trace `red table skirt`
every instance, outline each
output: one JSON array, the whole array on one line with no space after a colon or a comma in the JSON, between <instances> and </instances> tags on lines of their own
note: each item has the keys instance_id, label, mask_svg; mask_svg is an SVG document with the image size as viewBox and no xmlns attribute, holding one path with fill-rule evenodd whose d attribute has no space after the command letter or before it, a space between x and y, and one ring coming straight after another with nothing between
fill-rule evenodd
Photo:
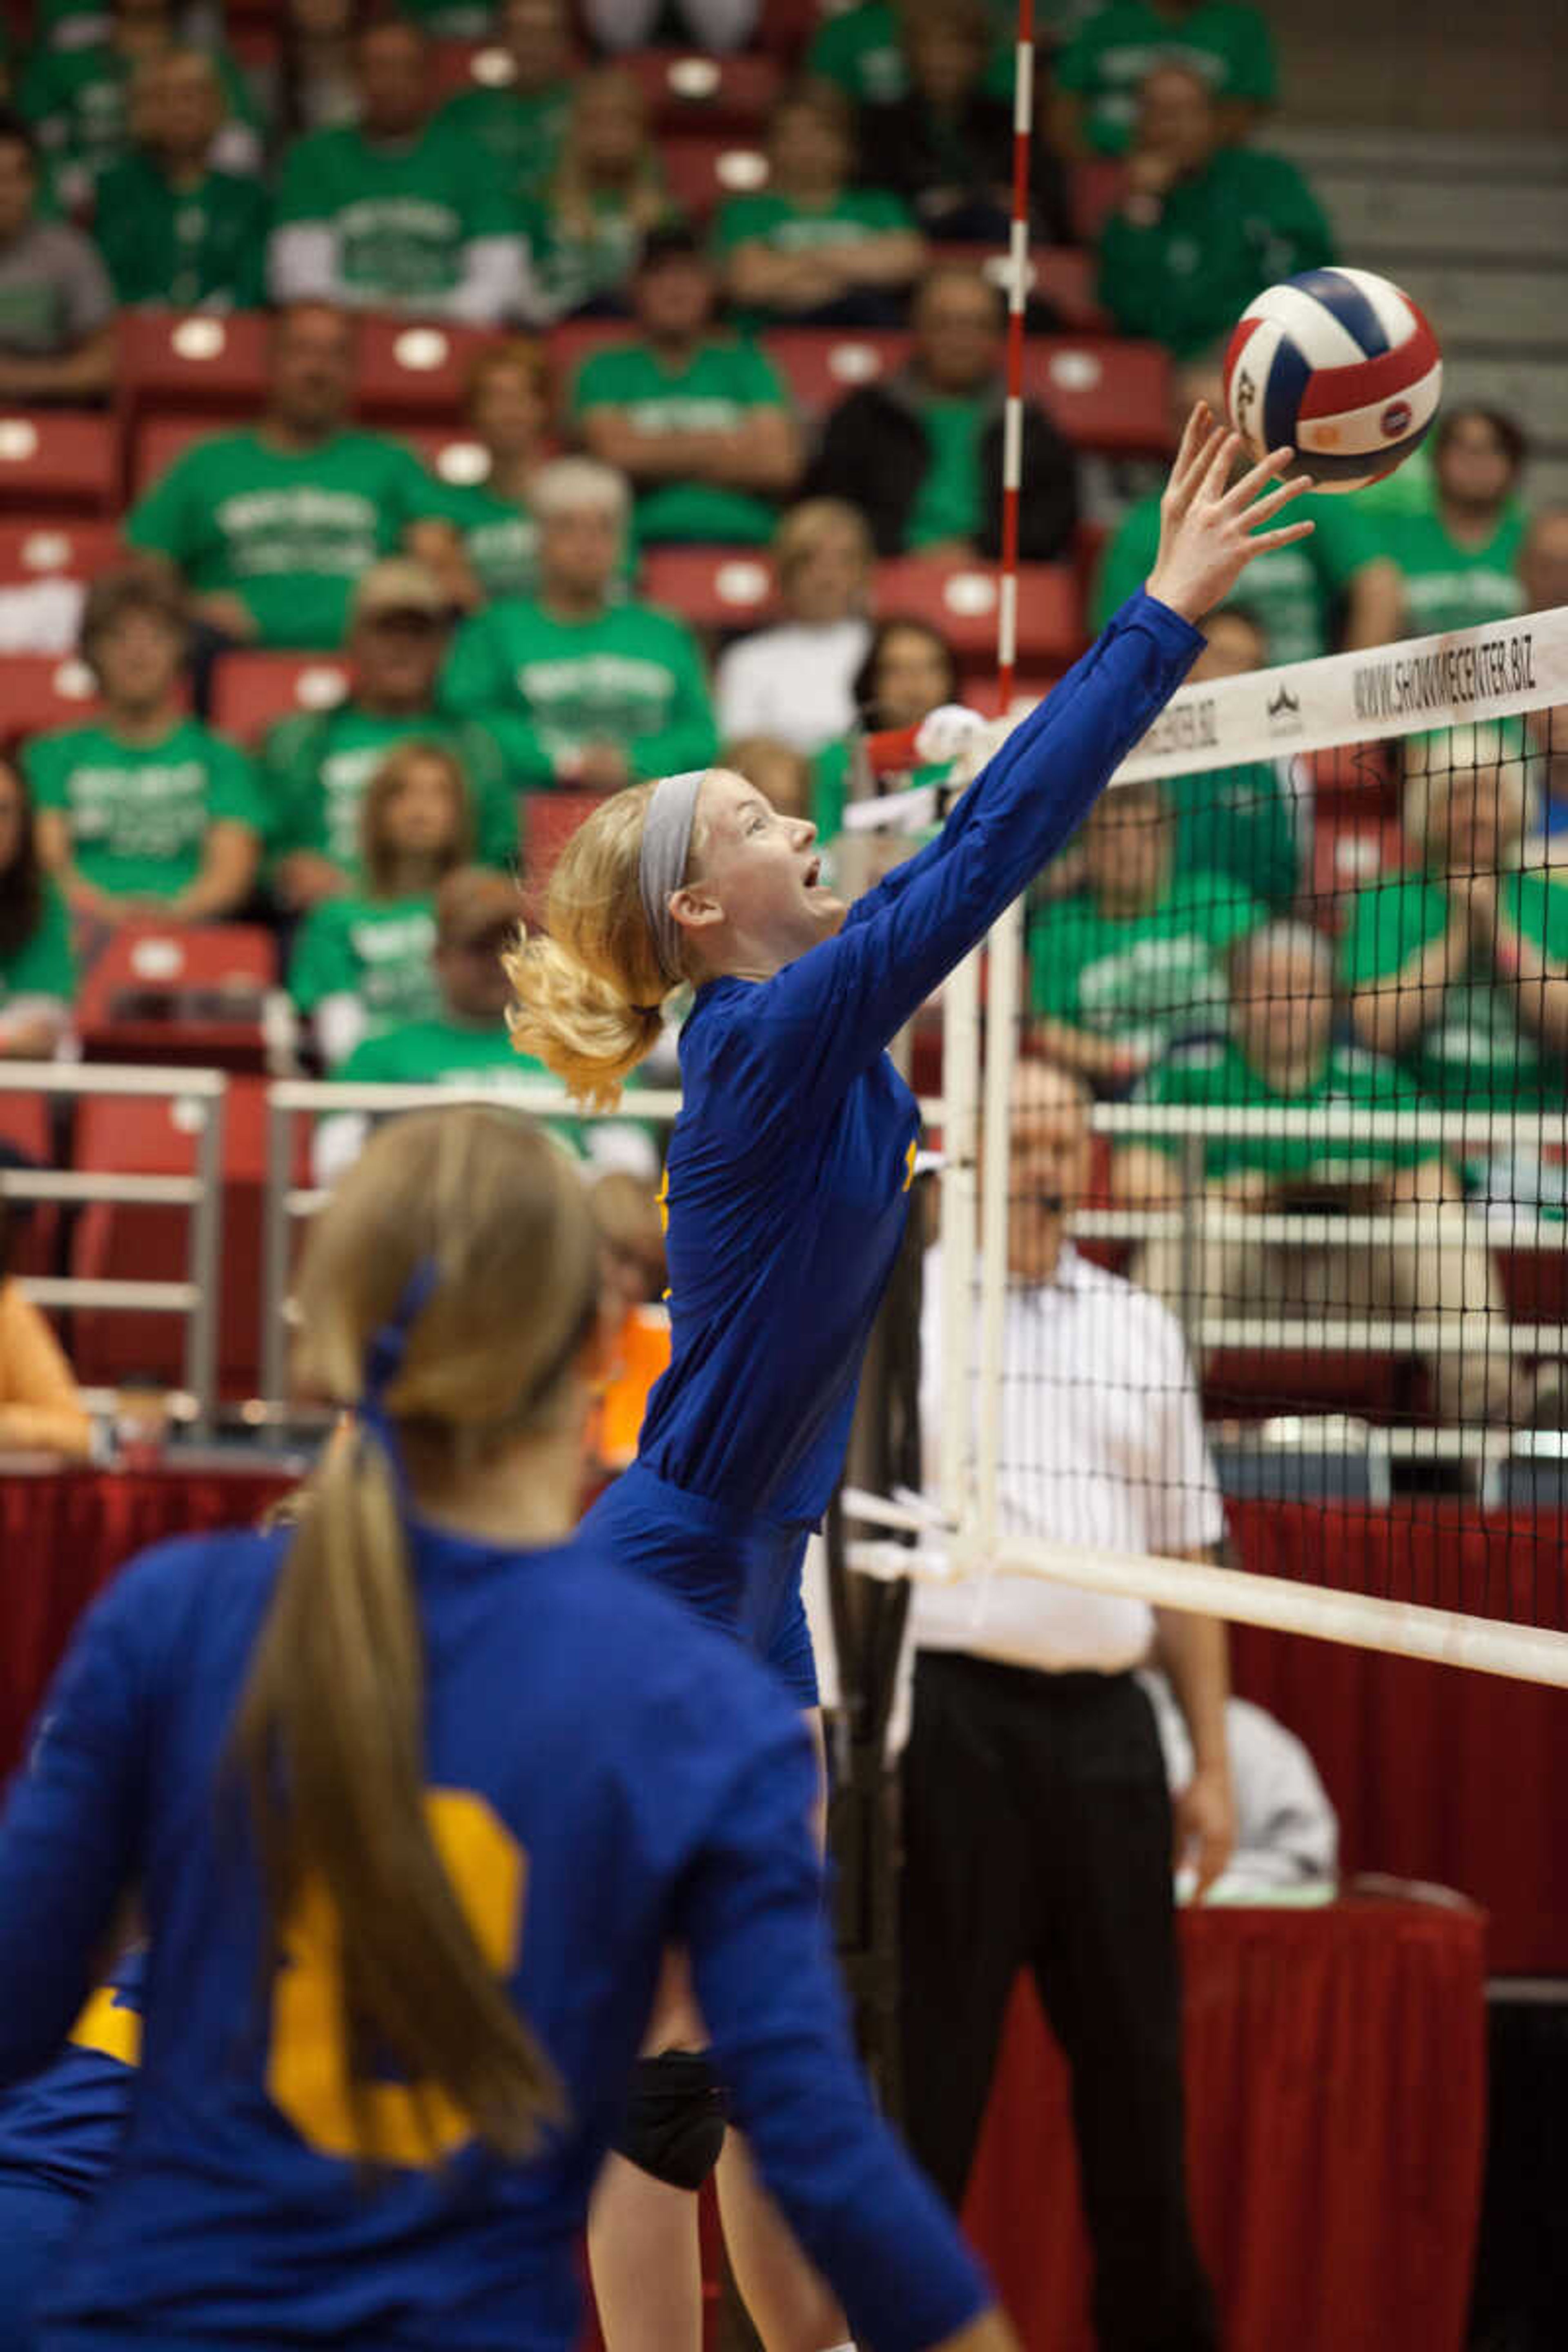
<instances>
[{"instance_id":1,"label":"red table skirt","mask_svg":"<svg viewBox=\"0 0 1568 2352\"><path fill-rule=\"evenodd\" d=\"M1323 1912L1214 1911L1184 1916L1189 2175L1195 2232L1221 2307L1226 2352L1461 2352L1480 2186L1485 2114L1484 1920L1471 1909L1403 1903L1343 1903ZM1042 2023L1031 1985L1019 1980L964 2219L1029 2352L1090 2352L1087 2263L1064 2064Z\"/></svg>"}]
</instances>

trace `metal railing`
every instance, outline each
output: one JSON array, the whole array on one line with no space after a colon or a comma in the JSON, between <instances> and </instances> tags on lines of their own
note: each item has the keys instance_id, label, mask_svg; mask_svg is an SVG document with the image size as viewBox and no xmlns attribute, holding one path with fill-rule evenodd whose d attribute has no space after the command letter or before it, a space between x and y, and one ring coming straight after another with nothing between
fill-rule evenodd
<instances>
[{"instance_id":1,"label":"metal railing","mask_svg":"<svg viewBox=\"0 0 1568 2352\"><path fill-rule=\"evenodd\" d=\"M173 1206L187 1209L185 1276L177 1282L79 1276L21 1277L20 1290L40 1307L176 1315L184 1318L184 1384L192 1402L192 1425L199 1434L211 1431L216 1409L218 1283L223 1217L223 1153L227 1078L217 1071L13 1062L0 1065L0 1092L76 1101L88 1098L159 1099L188 1105L195 1168L191 1175L129 1174L105 1171L63 1171L6 1166L0 1168L0 1189L9 1199L75 1206L94 1204Z\"/></svg>"}]
</instances>

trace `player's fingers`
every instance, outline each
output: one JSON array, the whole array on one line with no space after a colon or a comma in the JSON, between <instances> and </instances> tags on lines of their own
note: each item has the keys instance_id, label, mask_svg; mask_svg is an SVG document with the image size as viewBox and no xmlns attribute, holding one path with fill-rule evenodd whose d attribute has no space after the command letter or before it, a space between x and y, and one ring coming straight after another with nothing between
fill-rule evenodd
<instances>
[{"instance_id":1,"label":"player's fingers","mask_svg":"<svg viewBox=\"0 0 1568 2352\"><path fill-rule=\"evenodd\" d=\"M1311 490L1313 486L1309 477L1297 475L1258 499L1244 510L1248 524L1268 521L1285 506Z\"/></svg>"},{"instance_id":2,"label":"player's fingers","mask_svg":"<svg viewBox=\"0 0 1568 2352\"><path fill-rule=\"evenodd\" d=\"M1246 547L1248 557L1293 543L1312 534L1316 527L1313 520L1306 519L1265 533L1247 536Z\"/></svg>"},{"instance_id":3,"label":"player's fingers","mask_svg":"<svg viewBox=\"0 0 1568 2352\"><path fill-rule=\"evenodd\" d=\"M1167 513L1178 516L1185 511L1194 495L1205 448L1214 428L1212 415L1205 402L1198 401L1190 412L1168 481L1163 502Z\"/></svg>"},{"instance_id":4,"label":"player's fingers","mask_svg":"<svg viewBox=\"0 0 1568 2352\"><path fill-rule=\"evenodd\" d=\"M1232 430L1220 433L1209 456L1200 484L1201 492L1216 501L1222 497L1230 470L1242 446L1240 436Z\"/></svg>"},{"instance_id":5,"label":"player's fingers","mask_svg":"<svg viewBox=\"0 0 1568 2352\"><path fill-rule=\"evenodd\" d=\"M1268 452L1259 463L1254 466L1235 483L1228 493L1228 502L1234 509L1247 506L1263 490L1268 483L1284 477L1295 457L1295 451L1288 446Z\"/></svg>"}]
</instances>

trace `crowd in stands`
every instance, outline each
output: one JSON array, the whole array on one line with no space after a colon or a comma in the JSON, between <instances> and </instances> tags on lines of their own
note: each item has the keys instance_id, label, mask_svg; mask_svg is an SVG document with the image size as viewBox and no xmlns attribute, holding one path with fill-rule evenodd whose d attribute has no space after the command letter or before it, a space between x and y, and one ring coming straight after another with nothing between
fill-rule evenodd
<instances>
[{"instance_id":1,"label":"crowd in stands","mask_svg":"<svg viewBox=\"0 0 1568 2352\"><path fill-rule=\"evenodd\" d=\"M269 313L264 386L253 414L211 417L127 504L117 560L90 583L79 633L95 698L79 723L36 733L0 771L0 1054L25 1058L68 1044L76 979L126 924L260 920L274 929L306 1066L356 1078L473 1077L508 1054L488 949L504 926L541 804L725 759L816 824L852 883L866 863L839 840L862 729L903 725L975 687L948 629L941 583L994 564L1001 537L1003 306L984 257L1005 243L1012 163L1012 52L988 0L866 0L783 33L754 0L597 0L355 8L348 0L290 0L268 19L155 0L37 0L30 41L11 43L0 131L0 404L17 412L91 409L116 390L119 311ZM1568 885L1547 854L1568 832L1568 742L1546 712L1500 741L1414 748L1378 784L1396 848L1359 894L1323 885L1310 764L1287 758L1122 793L1094 814L1030 905L1033 1041L1104 1095L1214 1102L1359 1100L1545 1105L1568 1080ZM1265 15L1242 0L1104 0L1041 53L1029 207L1036 254L1093 244L1092 307L1066 321L1037 284L1030 331L1079 326L1113 370L1120 339L1163 352L1174 418L1216 391L1216 345L1262 284L1335 257L1313 191L1267 143L1278 79ZM1250 568L1244 603L1214 617L1200 678L1568 603L1568 513L1525 509L1525 439L1507 415L1452 406L1397 495L1310 499L1315 534ZM1056 567L1081 642L1147 575L1158 540L1158 450L1091 465L1041 376L1025 404L1019 548L1026 564ZM359 413L361 313L482 331L465 379L460 477ZM668 133L648 41L674 30L714 61L773 58L767 101L734 141L743 170L700 197ZM336 701L279 706L254 740L217 723L225 665L244 653L331 656L344 675ZM684 551L733 562L764 584L722 627L662 602L658 568ZM852 338L823 414L801 399L786 347L800 327ZM1175 1160L1140 1147L1118 1157L1117 1197L1165 1202L1185 1179ZM1310 1039L1277 1055L1259 1005L1276 984L1311 1008ZM1206 1181L1283 1199L1301 1171L1226 1163ZM1451 1165L1443 1184L1485 1194L1487 1170Z\"/></svg>"}]
</instances>

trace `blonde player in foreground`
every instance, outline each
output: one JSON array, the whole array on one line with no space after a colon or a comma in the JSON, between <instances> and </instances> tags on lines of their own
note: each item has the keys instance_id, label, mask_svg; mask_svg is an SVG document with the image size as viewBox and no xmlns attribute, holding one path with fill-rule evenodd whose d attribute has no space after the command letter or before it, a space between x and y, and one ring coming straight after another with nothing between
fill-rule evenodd
<instances>
[{"instance_id":1,"label":"blonde player in foreground","mask_svg":"<svg viewBox=\"0 0 1568 2352\"><path fill-rule=\"evenodd\" d=\"M38 2352L574 2352L582 2323L574 2251L670 1943L684 1946L732 2097L772 2192L879 2352L1016 2352L982 2275L933 2195L877 2116L854 2059L825 1928L821 1872L808 1827L816 1774L799 1717L739 1647L618 1565L611 1541L574 1530L601 1305L599 1239L577 1173L542 1133L489 1108L420 1113L378 1134L312 1225L300 1282L302 1368L356 1418L326 1457L297 1528L175 1540L136 1560L89 1612L54 1684L0 1832L0 2083L45 2065L64 2044L125 1891L139 1885L150 1935L142 2059L123 2146L35 2324Z\"/></svg>"},{"instance_id":2,"label":"blonde player in foreground","mask_svg":"<svg viewBox=\"0 0 1568 2352\"><path fill-rule=\"evenodd\" d=\"M1306 483L1263 491L1291 457L1282 450L1228 487L1241 444L1200 404L1192 414L1163 498L1160 554L1149 581L1046 701L1016 729L962 798L937 840L849 908L822 885L811 824L779 817L754 787L720 769L616 793L572 837L552 877L545 933L522 939L511 959L517 1040L589 1100L607 1104L661 1034L664 999L689 982L697 990L679 1045L684 1102L666 1162L673 1361L652 1396L637 1459L591 1515L622 1559L749 1643L804 1710L818 1696L800 1591L801 1557L839 1476L865 1348L903 1229L919 1122L916 1102L884 1049L1065 839L1179 684L1203 643L1194 623L1226 595L1252 556L1307 536L1310 523L1272 523ZM694 2190L721 2155L722 2084L671 2019L646 2065L594 2213L594 2278L612 2352L693 2352L701 2332ZM770 2352L823 2352L844 2330L731 2148L719 2166L726 2238L742 2292Z\"/></svg>"}]
</instances>

